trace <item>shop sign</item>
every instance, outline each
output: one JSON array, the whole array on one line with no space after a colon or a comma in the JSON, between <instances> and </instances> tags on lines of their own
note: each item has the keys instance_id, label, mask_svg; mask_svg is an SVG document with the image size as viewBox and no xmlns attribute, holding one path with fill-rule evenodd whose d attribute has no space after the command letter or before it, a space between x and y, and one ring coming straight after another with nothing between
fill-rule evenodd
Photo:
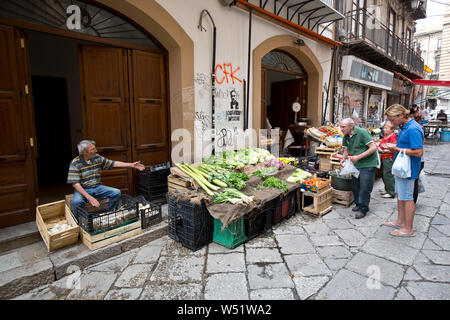
<instances>
[{"instance_id":1,"label":"shop sign","mask_svg":"<svg viewBox=\"0 0 450 320\"><path fill-rule=\"evenodd\" d=\"M369 63L363 60L351 55L347 55L342 57L342 69L341 80L347 80L352 81L369 86L387 90L392 90L394 75L393 73Z\"/></svg>"}]
</instances>

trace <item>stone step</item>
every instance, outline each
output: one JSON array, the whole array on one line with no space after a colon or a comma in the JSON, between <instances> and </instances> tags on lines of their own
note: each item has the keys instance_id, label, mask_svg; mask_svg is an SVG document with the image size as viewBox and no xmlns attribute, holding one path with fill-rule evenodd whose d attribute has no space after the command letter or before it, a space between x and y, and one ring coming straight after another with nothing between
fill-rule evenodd
<instances>
[{"instance_id":1,"label":"stone step","mask_svg":"<svg viewBox=\"0 0 450 320\"><path fill-rule=\"evenodd\" d=\"M35 221L31 221L26 223L10 227L0 229L0 254L41 241L42 239L38 229Z\"/></svg>"},{"instance_id":2,"label":"stone step","mask_svg":"<svg viewBox=\"0 0 450 320\"><path fill-rule=\"evenodd\" d=\"M98 263L133 249L143 246L148 243L164 236L168 234L168 226L167 205L162 206L162 210L163 221L160 223L144 230L138 235L107 246L96 250L92 251L80 241L75 245L57 250L49 253L43 241L20 247L0 254L0 299L10 299L28 292L33 289L51 283L75 272L86 268L91 265Z\"/></svg>"}]
</instances>

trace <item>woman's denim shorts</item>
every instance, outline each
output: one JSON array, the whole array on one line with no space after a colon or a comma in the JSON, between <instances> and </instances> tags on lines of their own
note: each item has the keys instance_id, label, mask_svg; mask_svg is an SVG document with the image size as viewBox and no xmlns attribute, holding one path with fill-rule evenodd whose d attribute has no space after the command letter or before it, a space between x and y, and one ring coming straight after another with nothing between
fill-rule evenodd
<instances>
[{"instance_id":1,"label":"woman's denim shorts","mask_svg":"<svg viewBox=\"0 0 450 320\"><path fill-rule=\"evenodd\" d=\"M408 179L400 178L394 175L395 179L395 191L397 194L398 200L405 201L413 201L414 199L413 195L414 191L414 187L415 179Z\"/></svg>"}]
</instances>

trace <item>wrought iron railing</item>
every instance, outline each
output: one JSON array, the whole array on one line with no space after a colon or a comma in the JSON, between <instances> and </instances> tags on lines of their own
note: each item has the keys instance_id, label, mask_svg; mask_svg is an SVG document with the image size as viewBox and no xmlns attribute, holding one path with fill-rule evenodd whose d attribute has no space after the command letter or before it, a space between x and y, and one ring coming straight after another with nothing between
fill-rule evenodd
<instances>
[{"instance_id":1,"label":"wrought iron railing","mask_svg":"<svg viewBox=\"0 0 450 320\"><path fill-rule=\"evenodd\" d=\"M375 48L382 52L396 63L415 73L422 74L424 69L424 62L419 53L416 53L412 44L405 43L402 39L395 34L373 15L365 10L361 9L350 11L345 14L345 18L343 22L344 38L340 40L347 43L357 40L361 40L365 41Z\"/></svg>"}]
</instances>

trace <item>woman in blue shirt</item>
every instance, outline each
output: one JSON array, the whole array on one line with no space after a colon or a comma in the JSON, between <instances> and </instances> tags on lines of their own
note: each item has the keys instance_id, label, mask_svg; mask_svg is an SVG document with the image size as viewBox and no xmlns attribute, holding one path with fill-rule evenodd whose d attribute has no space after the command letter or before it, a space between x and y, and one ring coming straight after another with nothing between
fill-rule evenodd
<instances>
[{"instance_id":1,"label":"woman in blue shirt","mask_svg":"<svg viewBox=\"0 0 450 320\"><path fill-rule=\"evenodd\" d=\"M398 199L398 219L394 222L386 222L385 225L398 229L389 233L394 236L407 237L414 236L413 227L413 223L415 211L414 192L414 184L419 175L421 164L421 158L423 155L423 144L424 134L421 127L410 115L410 111L398 104L393 104L385 112L388 118L395 126L399 126L401 130L398 136L396 146L387 146L389 150L396 152L396 157L399 151L405 150L406 155L410 156L411 162L411 177L407 178L400 178L395 176L395 188Z\"/></svg>"}]
</instances>

